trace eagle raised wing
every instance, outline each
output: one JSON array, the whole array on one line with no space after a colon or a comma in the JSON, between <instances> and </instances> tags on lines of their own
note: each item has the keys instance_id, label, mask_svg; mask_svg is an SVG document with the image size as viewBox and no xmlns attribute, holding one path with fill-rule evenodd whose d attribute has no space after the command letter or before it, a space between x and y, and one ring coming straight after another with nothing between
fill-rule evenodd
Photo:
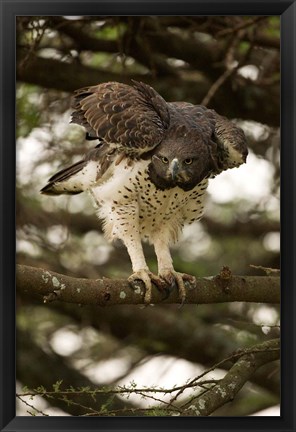
<instances>
[{"instance_id":1,"label":"eagle raised wing","mask_svg":"<svg viewBox=\"0 0 296 432\"><path fill-rule=\"evenodd\" d=\"M153 88L142 83L134 82L133 86L115 82L109 82L96 86L88 87L75 91L73 107L75 111L72 115L72 122L84 126L88 133L90 138L99 138L127 154L138 156L151 150L161 142L169 125L169 111L167 103Z\"/></svg>"},{"instance_id":2,"label":"eagle raised wing","mask_svg":"<svg viewBox=\"0 0 296 432\"><path fill-rule=\"evenodd\" d=\"M142 83L134 81L132 86L116 82L110 82L83 88L75 91L72 106L73 110L71 122L83 126L86 130L88 139L99 139L100 143L94 149L89 151L82 160L69 167L62 169L49 179L48 184L42 189L41 193L51 195L65 194L72 195L77 194L89 189L101 181L106 181L106 177L112 175L112 162L118 164L122 157L127 156L131 158L137 158L153 149L162 141L169 125L169 111L167 102L151 87Z\"/></svg>"},{"instance_id":3,"label":"eagle raised wing","mask_svg":"<svg viewBox=\"0 0 296 432\"><path fill-rule=\"evenodd\" d=\"M192 129L199 128L204 137L208 137L208 143L215 168L212 172L212 177L227 169L237 167L246 162L248 152L245 135L242 129L225 117L221 116L214 110L201 105L195 105L185 102L173 102L168 105L173 107L177 107Z\"/></svg>"}]
</instances>

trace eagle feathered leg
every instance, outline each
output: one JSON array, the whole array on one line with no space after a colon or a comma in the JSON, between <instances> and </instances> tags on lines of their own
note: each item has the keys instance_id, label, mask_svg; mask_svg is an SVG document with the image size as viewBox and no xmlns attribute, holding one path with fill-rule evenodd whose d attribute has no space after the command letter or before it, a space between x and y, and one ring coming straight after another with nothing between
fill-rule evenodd
<instances>
[{"instance_id":1,"label":"eagle feathered leg","mask_svg":"<svg viewBox=\"0 0 296 432\"><path fill-rule=\"evenodd\" d=\"M112 210L112 220L118 221L123 220L123 222L114 224L108 228L106 223L105 229L112 231L112 237L121 239L126 247L132 264L133 273L129 276L128 281L132 283L139 279L145 284L145 293L144 300L145 304L151 304L152 282L161 290L165 289L166 282L156 275L151 272L147 266L143 250L139 226L138 209L136 205L131 201L129 208L125 205ZM121 219L123 213L129 213L129 223L125 219Z\"/></svg>"},{"instance_id":2,"label":"eagle feathered leg","mask_svg":"<svg viewBox=\"0 0 296 432\"><path fill-rule=\"evenodd\" d=\"M167 233L164 231L157 236L153 241L158 263L158 275L153 274L149 269L146 263L142 247L140 235L137 231L133 231L132 235L127 237L123 236L121 237L126 246L132 263L133 273L128 279L131 284L137 280L141 280L145 285L145 293L144 300L145 304L151 304L152 284L154 284L161 292L165 293L165 299L173 289L177 288L181 304L185 303L186 297L185 281L195 284L195 277L184 273L176 272L174 269L171 255L169 250Z\"/></svg>"},{"instance_id":3,"label":"eagle feathered leg","mask_svg":"<svg viewBox=\"0 0 296 432\"><path fill-rule=\"evenodd\" d=\"M165 293L165 298L169 295L170 291L177 287L181 304L185 303L186 297L186 293L185 282L188 281L193 285L195 282L195 277L187 274L176 272L173 267L171 255L169 249L168 244L161 239L161 237L154 242L155 251L157 256L158 264L158 275L153 274L149 269L146 263L142 247L140 236L135 232L133 232L132 239L128 238L122 239L126 246L132 263L133 273L128 279L131 284L137 280L141 280L145 286L145 293L144 300L145 304L151 304L152 284L154 284L161 292ZM167 288L168 285L170 289Z\"/></svg>"},{"instance_id":4,"label":"eagle feathered leg","mask_svg":"<svg viewBox=\"0 0 296 432\"><path fill-rule=\"evenodd\" d=\"M164 282L150 271L146 263L143 250L140 236L138 231L134 230L129 236L121 234L120 237L124 243L126 247L131 260L133 272L128 278L128 281L132 283L137 280L141 280L145 286L145 293L144 300L145 304L151 304L152 282L154 282L158 287L160 283L164 284Z\"/></svg>"},{"instance_id":5,"label":"eagle feathered leg","mask_svg":"<svg viewBox=\"0 0 296 432\"><path fill-rule=\"evenodd\" d=\"M165 298L168 296L171 290L167 290L167 285L170 285L172 289L177 285L181 294L180 298L183 304L185 297L185 288L181 273L174 272L173 268L163 270L162 274L156 275L150 271L146 263L141 243L140 236L136 242L134 236L133 241L129 241L129 239L123 240L126 246L132 263L133 273L128 277L128 281L132 283L140 279L144 283L145 287L144 303L147 305L151 303L152 287L153 283L159 291L165 293Z\"/></svg>"}]
</instances>

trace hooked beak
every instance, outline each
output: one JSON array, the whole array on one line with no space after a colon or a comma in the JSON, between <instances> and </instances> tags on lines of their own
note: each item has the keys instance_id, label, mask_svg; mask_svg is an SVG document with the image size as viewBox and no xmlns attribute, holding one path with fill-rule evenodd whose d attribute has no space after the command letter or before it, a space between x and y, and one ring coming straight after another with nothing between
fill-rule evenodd
<instances>
[{"instance_id":1,"label":"hooked beak","mask_svg":"<svg viewBox=\"0 0 296 432\"><path fill-rule=\"evenodd\" d=\"M171 163L169 167L169 172L173 181L175 180L180 167L179 162L177 158L174 158Z\"/></svg>"}]
</instances>

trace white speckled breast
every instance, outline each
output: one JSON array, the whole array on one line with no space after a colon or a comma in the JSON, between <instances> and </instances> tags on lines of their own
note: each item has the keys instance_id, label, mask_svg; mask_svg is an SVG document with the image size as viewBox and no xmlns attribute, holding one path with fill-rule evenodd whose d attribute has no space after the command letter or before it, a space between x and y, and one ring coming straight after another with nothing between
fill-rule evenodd
<instances>
[{"instance_id":1,"label":"white speckled breast","mask_svg":"<svg viewBox=\"0 0 296 432\"><path fill-rule=\"evenodd\" d=\"M92 188L91 193L98 207L98 215L104 222L104 229L108 238L113 239L121 237L120 233L139 232L141 238L150 242L163 230L167 231L171 243L177 240L184 223L190 223L201 218L203 213L203 207L204 196L209 180L204 180L192 190L184 191L178 187L163 191L156 188L148 177L147 168L150 161L142 161L136 162L131 166L126 165L126 161L122 161L116 168L116 175L108 179L108 182Z\"/></svg>"}]
</instances>

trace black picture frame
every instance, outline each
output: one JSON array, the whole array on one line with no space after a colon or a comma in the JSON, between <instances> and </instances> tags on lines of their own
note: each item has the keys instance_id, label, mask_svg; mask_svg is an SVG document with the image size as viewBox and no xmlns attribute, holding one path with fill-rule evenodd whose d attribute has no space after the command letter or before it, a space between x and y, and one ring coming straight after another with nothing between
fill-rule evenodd
<instances>
[{"instance_id":1,"label":"black picture frame","mask_svg":"<svg viewBox=\"0 0 296 432\"><path fill-rule=\"evenodd\" d=\"M296 88L295 84L296 68L295 44L296 10L295 1L282 0L237 0L225 1L221 0L145 1L134 0L108 1L74 1L28 1L0 0L1 8L1 97L0 196L1 204L0 259L1 294L0 301L1 343L2 347L0 365L0 423L1 431L44 431L133 430L152 431L199 430L200 432L208 430L262 431L267 430L296 431L295 413L295 312L295 246L296 242L295 231L295 170L296 166L295 149ZM281 217L281 268L282 352L281 356L282 368L281 417L208 417L204 418L184 417L119 418L45 417L15 417L15 160L16 156L15 141L15 17L20 15L36 16L41 15L227 15L281 15L281 21Z\"/></svg>"}]
</instances>

